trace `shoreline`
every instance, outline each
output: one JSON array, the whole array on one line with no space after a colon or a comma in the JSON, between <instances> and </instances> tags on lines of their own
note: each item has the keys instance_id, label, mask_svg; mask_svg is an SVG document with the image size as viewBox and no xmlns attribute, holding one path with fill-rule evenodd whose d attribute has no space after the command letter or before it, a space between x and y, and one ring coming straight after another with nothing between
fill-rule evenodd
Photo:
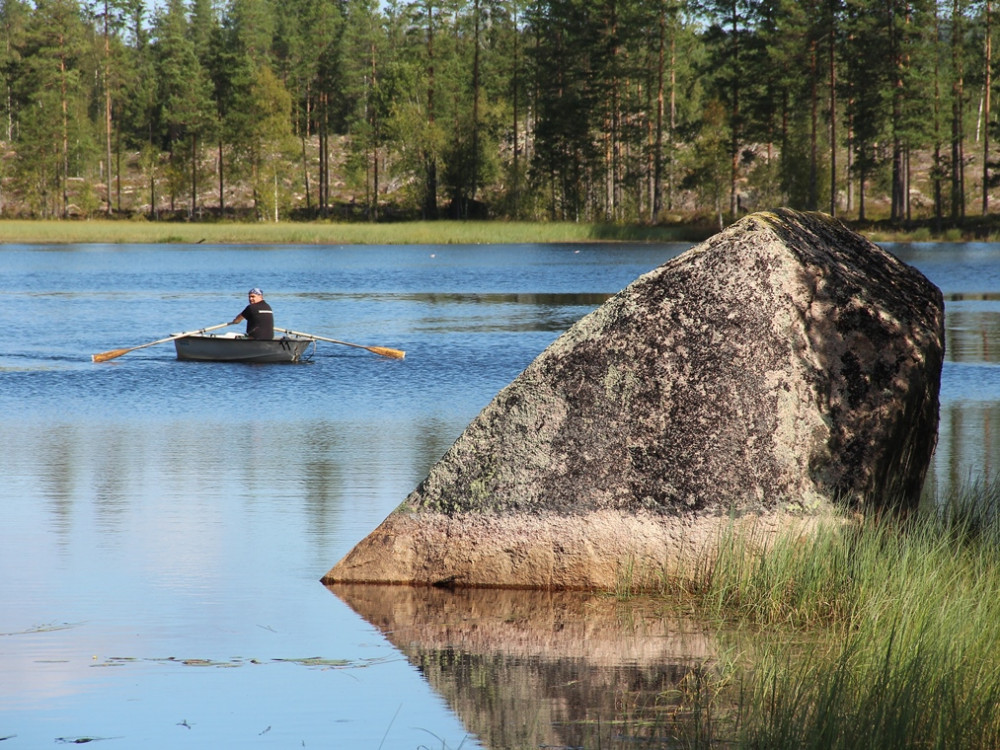
<instances>
[{"instance_id":1,"label":"shoreline","mask_svg":"<svg viewBox=\"0 0 1000 750\"><path fill-rule=\"evenodd\" d=\"M378 223L352 223L328 221L261 223L155 221L127 219L51 220L0 220L0 244L197 244L254 245L395 245L606 243L698 243L717 233L719 227L697 222L689 222L659 225L626 225L562 222L456 221L445 220ZM934 232L927 221L901 228L886 222L859 222L842 219L849 228L875 242L947 242L1000 241L1000 225L985 217L962 228L953 227Z\"/></svg>"},{"instance_id":2,"label":"shoreline","mask_svg":"<svg viewBox=\"0 0 1000 750\"><path fill-rule=\"evenodd\" d=\"M162 221L98 219L94 220L0 220L0 244L221 244L244 245L411 245L559 243L670 242L699 242L715 232L696 225L649 227L634 225L606 225L563 222L452 221L417 221L382 223L353 223L326 221L262 223Z\"/></svg>"}]
</instances>

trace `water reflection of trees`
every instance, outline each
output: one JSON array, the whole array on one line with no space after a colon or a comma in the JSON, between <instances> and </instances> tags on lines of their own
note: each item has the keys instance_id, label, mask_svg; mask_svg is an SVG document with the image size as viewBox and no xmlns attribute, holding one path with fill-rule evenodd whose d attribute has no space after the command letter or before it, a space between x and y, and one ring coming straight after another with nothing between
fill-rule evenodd
<instances>
[{"instance_id":1,"label":"water reflection of trees","mask_svg":"<svg viewBox=\"0 0 1000 750\"><path fill-rule=\"evenodd\" d=\"M1000 467L1000 402L969 399L942 404L935 457L926 482L927 491L938 497L943 497L976 480L993 478Z\"/></svg>"},{"instance_id":2,"label":"water reflection of trees","mask_svg":"<svg viewBox=\"0 0 1000 750\"><path fill-rule=\"evenodd\" d=\"M668 744L698 731L696 705L703 696L706 672L713 669L711 640L700 625L655 611L648 602L621 602L608 597L572 592L473 590L445 590L399 586L334 586L330 589L369 622L376 626L409 660L487 748L540 747L634 747L637 740Z\"/></svg>"},{"instance_id":3,"label":"water reflection of trees","mask_svg":"<svg viewBox=\"0 0 1000 750\"><path fill-rule=\"evenodd\" d=\"M1000 363L1000 302L993 300L983 300L981 296L973 300L966 296L951 295L947 302L946 331L946 353L950 361L965 363Z\"/></svg>"},{"instance_id":4,"label":"water reflection of trees","mask_svg":"<svg viewBox=\"0 0 1000 750\"><path fill-rule=\"evenodd\" d=\"M64 539L86 527L92 511L99 535L114 535L128 529L140 507L145 515L186 514L194 528L220 511L270 512L275 503L306 515L310 539L323 544L335 534L347 516L353 523L360 507L374 507L358 534L367 533L421 480L463 427L453 419L431 417L422 421L400 420L389 427L382 421L355 419L326 419L268 424L251 430L243 423L185 421L120 423L77 419L42 427L7 425L12 438L0 460L0 474L7 478L7 494L30 506L35 496L47 509L55 531ZM323 549L318 556L325 559L335 553Z\"/></svg>"},{"instance_id":5,"label":"water reflection of trees","mask_svg":"<svg viewBox=\"0 0 1000 750\"><path fill-rule=\"evenodd\" d=\"M925 495L941 499L976 481L991 478L1000 467L1000 442L995 437L1000 429L1000 369L995 366L1000 363L1000 295L993 293L962 293L949 295L946 300L946 352L948 373L944 380L936 453L927 478Z\"/></svg>"}]
</instances>

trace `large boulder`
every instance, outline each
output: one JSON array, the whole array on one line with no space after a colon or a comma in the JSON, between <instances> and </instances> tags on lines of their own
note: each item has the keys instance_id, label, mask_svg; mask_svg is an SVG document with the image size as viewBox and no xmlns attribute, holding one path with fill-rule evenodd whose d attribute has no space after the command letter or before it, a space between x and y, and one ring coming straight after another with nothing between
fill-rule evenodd
<instances>
[{"instance_id":1,"label":"large boulder","mask_svg":"<svg viewBox=\"0 0 1000 750\"><path fill-rule=\"evenodd\" d=\"M480 413L423 481L385 521L328 572L323 581L583 589L652 586L664 576L684 575L733 523L770 533L781 530L789 516L823 515L839 503L861 511L916 505L935 441L943 350L942 293L920 273L829 217L781 210L753 215L640 278L560 336Z\"/></svg>"}]
</instances>

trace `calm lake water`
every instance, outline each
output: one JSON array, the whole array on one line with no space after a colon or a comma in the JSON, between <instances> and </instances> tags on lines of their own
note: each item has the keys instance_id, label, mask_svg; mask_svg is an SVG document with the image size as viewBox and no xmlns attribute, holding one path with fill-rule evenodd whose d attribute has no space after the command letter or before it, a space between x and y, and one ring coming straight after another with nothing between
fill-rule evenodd
<instances>
[{"instance_id":1,"label":"calm lake water","mask_svg":"<svg viewBox=\"0 0 1000 750\"><path fill-rule=\"evenodd\" d=\"M502 748L560 744L592 747L584 726L614 726L602 747L630 746L621 695L662 693L711 651L696 627L588 597L326 589L318 579L407 496L475 415L563 330L641 274L683 251L688 245L616 245L429 247L0 246L0 493L0 593L0 740L10 749L103 739L112 747ZM945 291L948 333L939 443L928 485L933 492L995 472L1000 449L1000 244L887 245ZM402 362L322 341L309 364L259 366L178 362L169 342L96 365L90 355L228 321L242 309L251 286L262 287L281 327L407 351Z\"/></svg>"}]
</instances>

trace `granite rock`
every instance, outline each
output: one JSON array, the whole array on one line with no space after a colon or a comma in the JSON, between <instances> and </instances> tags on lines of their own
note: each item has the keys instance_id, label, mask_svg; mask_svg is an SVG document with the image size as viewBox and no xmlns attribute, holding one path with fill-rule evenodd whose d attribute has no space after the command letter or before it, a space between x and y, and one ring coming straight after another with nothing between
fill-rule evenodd
<instances>
[{"instance_id":1,"label":"granite rock","mask_svg":"<svg viewBox=\"0 0 1000 750\"><path fill-rule=\"evenodd\" d=\"M423 481L383 523L328 572L323 581L581 589L654 586L662 577L690 570L734 524L766 534L844 506L859 512L916 506L936 439L940 377L944 350L942 294L922 274L828 216L779 210L752 215L641 277L561 335L480 413Z\"/></svg>"}]
</instances>

